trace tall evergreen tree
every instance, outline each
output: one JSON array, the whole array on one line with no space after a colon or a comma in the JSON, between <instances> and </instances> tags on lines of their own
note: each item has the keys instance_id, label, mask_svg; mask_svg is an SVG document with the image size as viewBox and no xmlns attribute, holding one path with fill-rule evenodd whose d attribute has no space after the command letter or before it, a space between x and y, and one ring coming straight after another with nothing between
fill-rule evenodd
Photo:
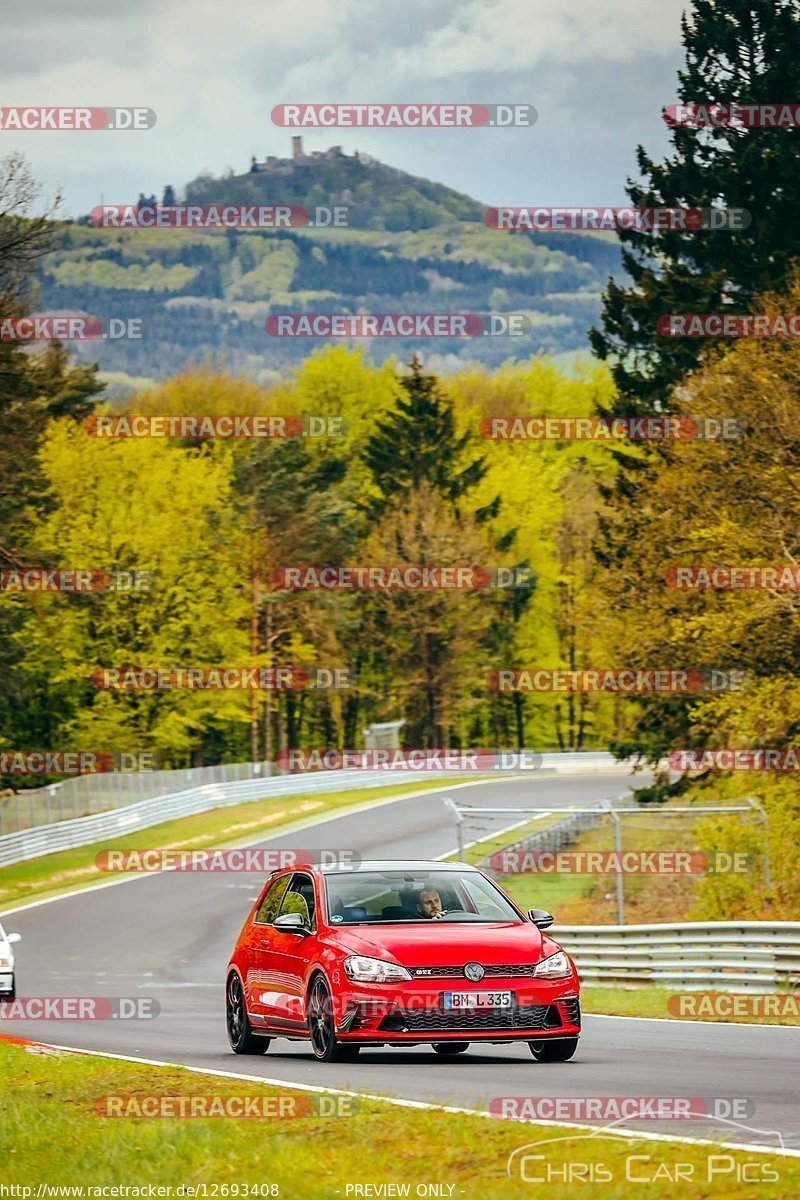
<instances>
[{"instance_id":1,"label":"tall evergreen tree","mask_svg":"<svg viewBox=\"0 0 800 1200\"><path fill-rule=\"evenodd\" d=\"M672 386L694 367L710 343L704 339L667 339L657 333L658 318L668 313L733 311L750 312L757 296L765 290L783 291L793 258L800 253L800 127L750 128L732 125L703 129L677 124L671 130L672 155L656 164L640 145L636 154L642 182L628 181L627 195L636 207L744 208L753 218L746 230L734 231L709 229L647 233L621 231L623 262L633 282L629 287L610 280L605 294L601 329L593 329L589 336L596 355L610 362L620 395L616 411L622 416L652 411L665 403ZM796 0L696 0L693 12L681 20L687 67L679 73L678 100L684 104L782 104L800 98L800 3Z\"/></svg>"},{"instance_id":2,"label":"tall evergreen tree","mask_svg":"<svg viewBox=\"0 0 800 1200\"><path fill-rule=\"evenodd\" d=\"M364 458L378 492L370 503L371 516L378 517L391 501L403 493L428 485L453 504L483 479L486 469L483 458L478 456L464 466L463 458L471 439L469 432L459 436L456 431L453 404L443 393L435 376L426 374L419 359L415 355L410 364L410 374L400 381L405 395L398 400L396 411L377 423L376 433L366 446Z\"/></svg>"},{"instance_id":3,"label":"tall evergreen tree","mask_svg":"<svg viewBox=\"0 0 800 1200\"><path fill-rule=\"evenodd\" d=\"M493 553L507 551L516 539L516 529L489 536L488 522L499 514L500 496L477 508L471 494L488 471L484 456L470 454L471 433L458 434L453 400L445 394L436 376L427 374L415 355L408 375L400 380L403 391L395 410L380 422L363 455L374 485L367 507L374 531L368 543L374 561L407 561L426 565L488 562ZM499 592L454 596L452 592L362 598L369 660L363 667L384 683L386 694L404 705L404 736L410 745L440 746L453 735L452 714L455 693L464 686L464 672L456 682L450 675L464 633L477 661L490 662L498 645L507 644L526 601Z\"/></svg>"}]
</instances>

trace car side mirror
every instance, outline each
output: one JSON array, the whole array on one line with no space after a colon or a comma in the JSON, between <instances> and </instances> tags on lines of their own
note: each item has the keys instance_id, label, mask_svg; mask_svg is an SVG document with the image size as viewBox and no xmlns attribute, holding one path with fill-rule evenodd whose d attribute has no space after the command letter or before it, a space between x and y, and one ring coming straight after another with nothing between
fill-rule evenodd
<instances>
[{"instance_id":1,"label":"car side mirror","mask_svg":"<svg viewBox=\"0 0 800 1200\"><path fill-rule=\"evenodd\" d=\"M299 913L286 913L277 917L274 923L274 928L279 931L298 934L302 936L307 934L309 931L303 916Z\"/></svg>"},{"instance_id":2,"label":"car side mirror","mask_svg":"<svg viewBox=\"0 0 800 1200\"><path fill-rule=\"evenodd\" d=\"M8 944L14 944L18 943L22 940L20 934L16 932L8 933L6 939Z\"/></svg>"},{"instance_id":3,"label":"car side mirror","mask_svg":"<svg viewBox=\"0 0 800 1200\"><path fill-rule=\"evenodd\" d=\"M546 929L553 925L554 921L553 915L545 910L537 909L530 909L527 914L530 921L536 925L541 930Z\"/></svg>"}]
</instances>

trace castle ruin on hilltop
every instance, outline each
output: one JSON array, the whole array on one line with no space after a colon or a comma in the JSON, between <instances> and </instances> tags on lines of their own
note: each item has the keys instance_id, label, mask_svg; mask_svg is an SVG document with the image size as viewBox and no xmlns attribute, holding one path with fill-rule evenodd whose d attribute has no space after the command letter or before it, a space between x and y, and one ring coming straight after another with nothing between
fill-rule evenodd
<instances>
[{"instance_id":1,"label":"castle ruin on hilltop","mask_svg":"<svg viewBox=\"0 0 800 1200\"><path fill-rule=\"evenodd\" d=\"M259 162L254 154L251 160L250 173L269 173L279 175L291 175L297 166L305 166L345 159L358 160L365 162L370 161L368 156L362 155L356 150L353 155L346 155L340 146L333 146L324 151L315 151L304 153L302 136L292 136L292 156L288 160L271 155Z\"/></svg>"}]
</instances>

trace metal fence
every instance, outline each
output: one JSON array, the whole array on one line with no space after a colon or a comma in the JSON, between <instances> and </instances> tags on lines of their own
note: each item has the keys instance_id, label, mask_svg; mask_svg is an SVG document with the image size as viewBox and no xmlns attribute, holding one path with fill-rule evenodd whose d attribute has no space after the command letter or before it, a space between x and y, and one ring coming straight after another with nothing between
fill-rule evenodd
<instances>
[{"instance_id":1,"label":"metal fence","mask_svg":"<svg viewBox=\"0 0 800 1200\"><path fill-rule=\"evenodd\" d=\"M209 783L225 783L253 779L262 780L282 773L274 762L223 764L209 767L168 770L87 774L38 788L25 789L14 794L0 796L0 836L54 822L70 820L119 808L156 796L165 796ZM536 770L568 772L578 765L582 773L617 771L625 768L607 752L579 752L565 753L525 751L530 754L539 753L543 765Z\"/></svg>"},{"instance_id":2,"label":"metal fence","mask_svg":"<svg viewBox=\"0 0 800 1200\"><path fill-rule=\"evenodd\" d=\"M52 820L46 816L38 825L25 826L0 834L0 867L51 853L114 838L178 818L217 808L278 796L305 793L313 794L378 786L395 786L406 781L416 784L433 779L432 771L350 770L276 776L274 764L234 764L182 772L147 772L139 776L151 790L146 798L118 805L99 811L90 807L92 800L108 799L112 792L91 793L96 781L110 780L111 776L85 776L54 787L56 793L71 785L88 784L86 792L72 788L77 803L87 806L79 815ZM583 774L609 771L612 765L617 774L627 768L605 752L585 752L569 754L544 754L538 770ZM42 800L38 795L51 789L37 789L18 798L33 805L34 814ZM245 778L209 778L205 773L234 773L239 769ZM468 779L470 772L445 777L450 784Z\"/></svg>"},{"instance_id":3,"label":"metal fence","mask_svg":"<svg viewBox=\"0 0 800 1200\"><path fill-rule=\"evenodd\" d=\"M524 853L538 851L558 851L570 845L581 832L598 827L608 818L608 810L598 804L595 811L575 812L539 831L525 836L502 847L505 853ZM492 869L492 859L498 852L493 853L477 861L476 865L484 869ZM458 810L463 813L469 810L462 806Z\"/></svg>"},{"instance_id":4,"label":"metal fence","mask_svg":"<svg viewBox=\"0 0 800 1200\"><path fill-rule=\"evenodd\" d=\"M310 793L316 794L398 784L401 780L387 772L336 772L286 776L208 784L164 796L158 796L110 811L23 830L0 837L0 867L52 853L117 838L166 822L213 809L276 797ZM413 784L430 778L430 774L410 772L403 778Z\"/></svg>"},{"instance_id":5,"label":"metal fence","mask_svg":"<svg viewBox=\"0 0 800 1200\"><path fill-rule=\"evenodd\" d=\"M0 835L55 822L70 820L126 806L151 797L169 795L205 784L235 782L251 779L264 780L279 771L273 762L222 764L208 767L167 770L87 774L35 789L25 789L13 795L0 796Z\"/></svg>"},{"instance_id":6,"label":"metal fence","mask_svg":"<svg viewBox=\"0 0 800 1200\"><path fill-rule=\"evenodd\" d=\"M771 993L800 986L800 922L743 921L615 926L553 926L553 933L558 942L573 956L583 981L598 984L647 984L693 990L719 989L737 992L746 991Z\"/></svg>"}]
</instances>

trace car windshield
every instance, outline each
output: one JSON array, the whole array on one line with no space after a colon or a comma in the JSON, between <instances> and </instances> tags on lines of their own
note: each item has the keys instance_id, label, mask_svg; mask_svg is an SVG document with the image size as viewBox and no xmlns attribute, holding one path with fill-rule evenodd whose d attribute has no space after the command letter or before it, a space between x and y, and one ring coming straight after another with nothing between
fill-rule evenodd
<instances>
[{"instance_id":1,"label":"car windshield","mask_svg":"<svg viewBox=\"0 0 800 1200\"><path fill-rule=\"evenodd\" d=\"M433 868L420 870L332 872L325 875L328 918L332 924L386 923L442 921L468 923L507 921L520 922L520 915L490 881L477 872L444 871Z\"/></svg>"}]
</instances>

